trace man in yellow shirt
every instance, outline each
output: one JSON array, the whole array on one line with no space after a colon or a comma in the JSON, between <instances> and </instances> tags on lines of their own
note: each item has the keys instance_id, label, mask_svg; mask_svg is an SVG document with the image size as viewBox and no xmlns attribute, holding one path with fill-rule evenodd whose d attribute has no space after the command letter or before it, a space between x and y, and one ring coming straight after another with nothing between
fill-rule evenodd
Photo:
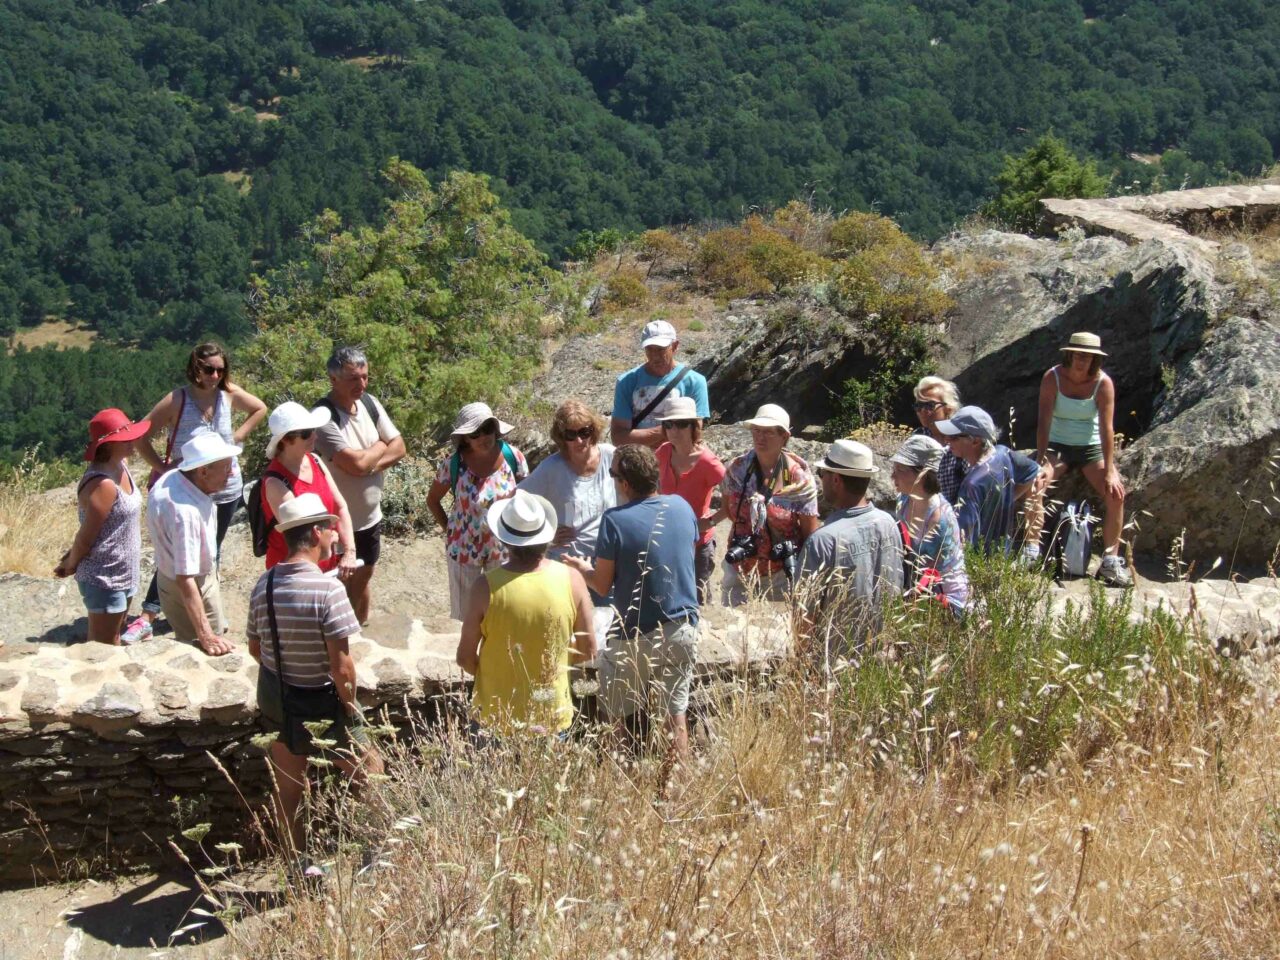
<instances>
[{"instance_id":1,"label":"man in yellow shirt","mask_svg":"<svg viewBox=\"0 0 1280 960\"><path fill-rule=\"evenodd\" d=\"M489 733L507 737L520 731L554 735L563 733L572 724L573 708L568 679L569 663L593 659L596 653L592 599L580 572L544 556L558 528L555 510L547 500L519 489L513 497L496 502L488 513L488 524L495 537L508 548L508 562L488 571L468 598L456 659L462 669L476 677L472 703L476 725Z\"/></svg>"}]
</instances>

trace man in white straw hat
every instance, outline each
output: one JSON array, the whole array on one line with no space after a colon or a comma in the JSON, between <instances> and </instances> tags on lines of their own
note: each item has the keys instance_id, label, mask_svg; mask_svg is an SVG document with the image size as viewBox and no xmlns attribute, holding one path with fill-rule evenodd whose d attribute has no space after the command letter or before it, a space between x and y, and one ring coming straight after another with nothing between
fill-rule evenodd
<instances>
[{"instance_id":1,"label":"man in white straw hat","mask_svg":"<svg viewBox=\"0 0 1280 960\"><path fill-rule=\"evenodd\" d=\"M287 541L288 557L261 575L251 593L246 631L250 654L260 665L256 698L268 729L279 732L269 751L275 782L274 800L279 824L297 855L305 849L305 825L298 817L309 757L328 749L335 751L332 761L358 784L383 768L377 749L358 743L360 710L356 700L356 669L349 650L350 639L359 637L360 627L344 589L337 580L322 573L319 565L331 556L338 542L337 519L316 493L305 492L280 504L275 526ZM320 734L312 734L315 724L328 721L329 727Z\"/></svg>"},{"instance_id":2,"label":"man in white straw hat","mask_svg":"<svg viewBox=\"0 0 1280 960\"><path fill-rule=\"evenodd\" d=\"M232 645L221 636L226 629L216 571L216 510L212 495L223 489L232 466L232 460L243 448L228 443L216 432L204 432L183 444L179 469L165 472L151 490L147 506L147 525L154 549L157 583L161 608L179 642L196 642L210 657L231 653Z\"/></svg>"},{"instance_id":3,"label":"man in white straw hat","mask_svg":"<svg viewBox=\"0 0 1280 960\"><path fill-rule=\"evenodd\" d=\"M570 663L592 659L596 651L592 601L581 572L546 556L559 522L554 507L544 498L518 489L513 497L495 502L487 512L488 527L507 550L507 561L487 571L469 595L456 655L457 664L476 677L472 703L476 723L485 733L508 737L521 731L551 735L563 734L572 723L574 712L569 681Z\"/></svg>"},{"instance_id":4,"label":"man in white straw hat","mask_svg":"<svg viewBox=\"0 0 1280 960\"><path fill-rule=\"evenodd\" d=\"M360 622L368 622L371 603L371 580L380 556L382 540L381 497L387 471L406 455L406 446L401 434L381 403L368 392L369 374L365 351L353 346L336 347L326 363L332 390L318 404L331 412L332 420L317 429L315 448L330 466L335 484L346 503L353 529L355 558L360 562L345 579L346 588Z\"/></svg>"},{"instance_id":5,"label":"man in white straw hat","mask_svg":"<svg viewBox=\"0 0 1280 960\"><path fill-rule=\"evenodd\" d=\"M646 357L646 362L619 376L616 382L610 429L612 442L618 446L634 442L654 449L665 441L657 416L664 401L670 396L691 398L695 401L697 416L705 422L710 416L706 378L685 364L677 364L675 358L679 345L678 333L672 324L664 320L655 320L645 325L641 333L641 345Z\"/></svg>"},{"instance_id":6,"label":"man in white straw hat","mask_svg":"<svg viewBox=\"0 0 1280 960\"><path fill-rule=\"evenodd\" d=\"M862 648L868 632L879 627L881 606L887 591L901 591L903 584L903 540L894 517L872 505L866 497L872 476L878 472L871 449L858 442L843 438L831 444L825 457L814 465L821 478L824 500L835 508L804 544L799 563L801 577L814 578L826 588L819 591L823 605L838 613L839 646L850 640L855 648Z\"/></svg>"}]
</instances>

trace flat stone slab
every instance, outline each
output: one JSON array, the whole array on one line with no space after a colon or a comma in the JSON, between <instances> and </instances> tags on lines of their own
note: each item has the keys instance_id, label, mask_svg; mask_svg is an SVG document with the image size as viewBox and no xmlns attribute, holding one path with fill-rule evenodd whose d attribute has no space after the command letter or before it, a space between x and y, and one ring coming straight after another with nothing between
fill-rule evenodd
<instances>
[{"instance_id":1,"label":"flat stone slab","mask_svg":"<svg viewBox=\"0 0 1280 960\"><path fill-rule=\"evenodd\" d=\"M1117 237L1135 243L1154 240L1186 247L1211 256L1219 250L1218 242L1191 234L1173 222L1194 215L1223 211L1228 214L1250 210L1280 215L1280 184L1264 183L1165 192L1151 195L1088 199L1045 199L1040 203L1054 226L1078 226L1090 233Z\"/></svg>"}]
</instances>

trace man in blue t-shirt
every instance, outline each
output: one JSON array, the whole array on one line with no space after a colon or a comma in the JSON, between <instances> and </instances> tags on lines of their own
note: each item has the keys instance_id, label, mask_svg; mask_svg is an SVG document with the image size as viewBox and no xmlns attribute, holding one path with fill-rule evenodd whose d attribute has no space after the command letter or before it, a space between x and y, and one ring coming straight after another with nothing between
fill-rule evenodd
<instances>
[{"instance_id":1,"label":"man in blue t-shirt","mask_svg":"<svg viewBox=\"0 0 1280 960\"><path fill-rule=\"evenodd\" d=\"M668 321L656 320L646 325L641 332L641 344L646 356L645 363L626 372L617 378L610 428L612 442L618 446L631 443L657 448L664 440L661 427L657 419L658 409L667 397L680 396L694 398L698 416L705 421L710 417L706 378L674 359L680 343L675 329ZM669 384L674 384L664 396L662 391Z\"/></svg>"},{"instance_id":2,"label":"man in blue t-shirt","mask_svg":"<svg viewBox=\"0 0 1280 960\"><path fill-rule=\"evenodd\" d=\"M999 433L987 411L975 406L964 406L949 419L940 421L936 425L940 433L945 436L953 453L968 465L957 495L956 514L966 543L977 547L986 553L1010 552L1015 523L1017 491L1035 481L1040 468L1033 460L995 443Z\"/></svg>"},{"instance_id":3,"label":"man in blue t-shirt","mask_svg":"<svg viewBox=\"0 0 1280 960\"><path fill-rule=\"evenodd\" d=\"M688 754L686 713L697 650L698 607L694 560L699 531L695 515L682 496L657 495L659 468L653 451L636 443L616 449L611 470L620 505L603 513L596 544L594 564L579 557L566 557L563 561L579 570L598 595L612 594L622 628L597 657L601 703L624 737L631 717L646 706L651 689L666 714L666 729L671 741L664 768L664 779L673 762L686 763Z\"/></svg>"}]
</instances>

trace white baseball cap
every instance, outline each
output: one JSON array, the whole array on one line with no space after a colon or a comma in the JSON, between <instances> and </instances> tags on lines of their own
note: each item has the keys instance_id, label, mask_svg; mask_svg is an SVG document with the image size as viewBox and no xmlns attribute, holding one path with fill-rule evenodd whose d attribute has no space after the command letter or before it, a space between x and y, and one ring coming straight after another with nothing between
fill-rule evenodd
<instances>
[{"instance_id":1,"label":"white baseball cap","mask_svg":"<svg viewBox=\"0 0 1280 960\"><path fill-rule=\"evenodd\" d=\"M678 332L671 323L663 320L655 320L645 325L641 333L641 344L642 348L650 346L666 347L679 340Z\"/></svg>"}]
</instances>

